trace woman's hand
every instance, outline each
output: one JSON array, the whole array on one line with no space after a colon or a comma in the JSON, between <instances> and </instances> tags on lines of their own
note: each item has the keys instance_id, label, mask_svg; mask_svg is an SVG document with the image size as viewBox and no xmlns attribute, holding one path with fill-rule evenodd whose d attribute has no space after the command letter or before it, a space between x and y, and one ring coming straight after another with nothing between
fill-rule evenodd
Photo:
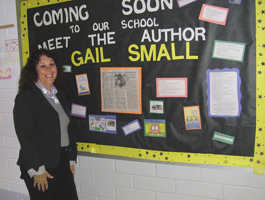
<instances>
[{"instance_id":1,"label":"woman's hand","mask_svg":"<svg viewBox=\"0 0 265 200\"><path fill-rule=\"evenodd\" d=\"M75 173L75 166L74 165L70 165L70 169L74 177Z\"/></svg>"},{"instance_id":2,"label":"woman's hand","mask_svg":"<svg viewBox=\"0 0 265 200\"><path fill-rule=\"evenodd\" d=\"M52 176L46 171L43 174L39 175L35 175L34 178L34 187L36 187L37 185L39 192L41 189L44 193L45 190L48 190L48 183L47 178L53 179L52 178L54 177Z\"/></svg>"}]
</instances>

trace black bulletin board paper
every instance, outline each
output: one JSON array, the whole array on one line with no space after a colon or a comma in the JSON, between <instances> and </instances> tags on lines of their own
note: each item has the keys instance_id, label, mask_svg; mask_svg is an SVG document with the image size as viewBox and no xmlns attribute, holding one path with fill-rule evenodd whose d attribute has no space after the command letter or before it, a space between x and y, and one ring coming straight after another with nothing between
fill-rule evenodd
<instances>
[{"instance_id":1,"label":"black bulletin board paper","mask_svg":"<svg viewBox=\"0 0 265 200\"><path fill-rule=\"evenodd\" d=\"M75 124L75 131L78 142L163 151L176 152L204 153L243 156L253 156L254 152L256 117L256 76L255 5L255 1L243 1L239 4L233 4L226 0L205 0L195 1L180 8L176 0L139 1L129 0L118 1L114 0L78 0L27 9L29 52L41 47L51 49L57 53L65 65L72 65L72 73L66 73L63 89L71 103L79 104L87 107L88 114L99 115L116 115L117 123L117 134L109 134L89 131L88 118L72 117ZM142 114L102 113L101 111L100 67L142 67ZM210 117L208 113L207 97L206 70L236 68L240 71L242 97L240 103L243 108L239 117ZM176 78L187 78L188 88L188 96L184 98L156 98L156 78ZM146 137L141 129L126 137L120 128L136 119L144 128L144 119L166 119L166 137ZM237 61L212 58L214 40L245 43L245 52L243 62ZM225 26L198 19L203 4L221 7L229 9ZM183 107L196 105L200 107L201 123L201 130L186 130L184 119ZM90 95L78 96L75 75L84 73L89 77ZM164 114L154 114L149 111L149 100L164 100ZM224 133L235 138L233 145L218 142L212 139L215 132ZM145 49L150 53L150 49L155 49L151 56L143 53ZM79 15L70 14L73 10ZM172 29L175 36L171 37ZM199 35L196 39L196 30ZM55 13L61 13L58 17Z\"/></svg>"}]
</instances>

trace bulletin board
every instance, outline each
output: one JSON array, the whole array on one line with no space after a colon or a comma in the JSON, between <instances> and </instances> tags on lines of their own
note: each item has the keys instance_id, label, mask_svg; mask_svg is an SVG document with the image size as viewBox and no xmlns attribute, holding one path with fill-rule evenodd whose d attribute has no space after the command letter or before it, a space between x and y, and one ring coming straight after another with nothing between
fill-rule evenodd
<instances>
[{"instance_id":1,"label":"bulletin board","mask_svg":"<svg viewBox=\"0 0 265 200\"><path fill-rule=\"evenodd\" d=\"M253 168L255 173L263 174L265 165L264 144L264 118L263 111L265 106L264 71L264 42L265 0L252 1L244 0L113 0L78 0L74 1L60 0L28 0L21 2L21 23L23 62L25 64L30 53L39 48L46 48L56 52L65 65L65 80L62 88L69 99L76 138L79 152L87 152L161 161L236 166Z\"/></svg>"}]
</instances>

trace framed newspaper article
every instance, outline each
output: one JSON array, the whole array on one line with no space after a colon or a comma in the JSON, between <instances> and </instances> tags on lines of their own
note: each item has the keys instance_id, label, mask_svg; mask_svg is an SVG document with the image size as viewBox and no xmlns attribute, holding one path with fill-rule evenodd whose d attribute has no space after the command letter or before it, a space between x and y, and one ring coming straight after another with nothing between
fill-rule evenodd
<instances>
[{"instance_id":1,"label":"framed newspaper article","mask_svg":"<svg viewBox=\"0 0 265 200\"><path fill-rule=\"evenodd\" d=\"M101 89L101 104L102 112L112 112L121 113L138 114L142 114L142 97L141 93L142 83L141 67L100 67Z\"/></svg>"}]
</instances>

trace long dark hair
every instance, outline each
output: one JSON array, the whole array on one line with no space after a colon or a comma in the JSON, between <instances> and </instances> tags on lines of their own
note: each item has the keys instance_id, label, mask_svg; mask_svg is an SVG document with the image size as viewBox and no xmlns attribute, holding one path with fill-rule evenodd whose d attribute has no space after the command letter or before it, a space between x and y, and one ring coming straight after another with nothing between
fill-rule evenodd
<instances>
[{"instance_id":1,"label":"long dark hair","mask_svg":"<svg viewBox=\"0 0 265 200\"><path fill-rule=\"evenodd\" d=\"M60 88L64 74L64 69L62 64L55 53L49 50L45 49L40 49L33 52L28 59L26 65L22 68L20 76L19 85L19 92L21 92L25 90L31 86L37 81L38 77L37 71L36 70L36 66L39 62L42 55L45 55L50 58L54 58L53 59L57 67L57 76L55 81L54 84L56 88Z\"/></svg>"}]
</instances>

